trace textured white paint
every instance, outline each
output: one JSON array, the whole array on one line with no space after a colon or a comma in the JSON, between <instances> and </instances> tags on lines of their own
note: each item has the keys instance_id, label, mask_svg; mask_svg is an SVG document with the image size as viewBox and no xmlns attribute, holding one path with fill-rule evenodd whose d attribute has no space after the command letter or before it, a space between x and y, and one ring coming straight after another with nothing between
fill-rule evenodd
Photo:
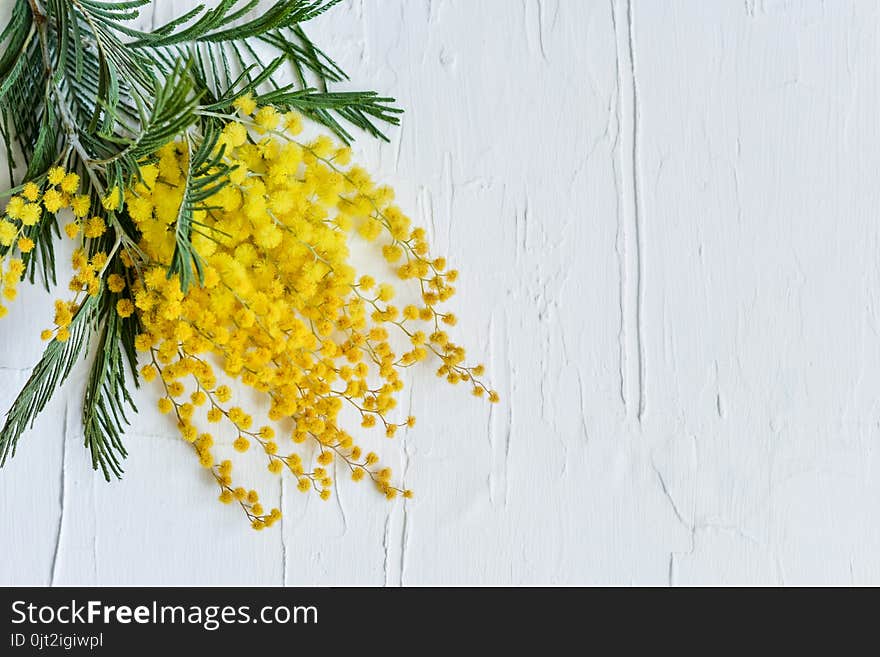
<instances>
[{"instance_id":1,"label":"textured white paint","mask_svg":"<svg viewBox=\"0 0 880 657\"><path fill-rule=\"evenodd\" d=\"M77 417L80 374L50 405L0 478L0 583L157 584L554 584L880 583L880 481L876 447L880 422L880 270L878 266L880 17L874 2L579 0L352 0L314 23L311 33L352 74L352 85L394 93L408 112L387 146L361 140L357 156L397 189L401 202L429 231L435 247L461 269L458 335L485 357L504 402L490 409L425 372L415 375L410 404L420 423L401 441L376 442L418 494L412 502L385 504L367 488L343 484L338 500L325 505L284 486L284 527L255 535L232 510L215 503L215 490L146 396L127 440L130 452L125 480L108 485L88 468ZM44 304L17 303L15 319L0 321L0 406L6 408L41 350L37 334L50 315ZM191 4L156 2L158 22Z\"/></svg>"}]
</instances>

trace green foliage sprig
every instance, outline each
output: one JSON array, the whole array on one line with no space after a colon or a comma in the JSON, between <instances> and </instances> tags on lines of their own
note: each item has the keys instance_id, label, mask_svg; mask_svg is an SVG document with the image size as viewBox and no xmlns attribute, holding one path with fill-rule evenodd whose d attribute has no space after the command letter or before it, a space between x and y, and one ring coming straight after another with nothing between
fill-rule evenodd
<instances>
[{"instance_id":1,"label":"green foliage sprig","mask_svg":"<svg viewBox=\"0 0 880 657\"><path fill-rule=\"evenodd\" d=\"M352 140L352 126L384 140L383 125L400 121L393 100L371 91L333 92L330 85L347 80L345 72L311 41L301 25L331 8L340 0L280 0L254 18L246 18L260 0L222 0L212 9L201 6L149 32L134 28L132 22L151 0L14 0L10 21L0 34L0 130L12 187L3 196L18 193L27 182L42 182L52 166L78 172L93 203L108 227L107 233L86 243L90 253L109 253L102 277L125 274L119 259L124 252L137 253L138 233L122 204L102 203L108 195L121 194L126 183L138 175L138 163L168 142L180 138L191 151L186 191L175 228L176 249L169 275L180 274L184 288L200 276L201 266L190 241L195 231L194 213L226 182L215 146L219 135L217 116L231 113L234 101L248 93L259 103L299 112L331 130L344 142ZM94 352L82 408L85 443L96 469L101 469L105 477L120 476L125 452L121 437L126 405L135 409L126 387L127 376L137 384L134 340L140 329L136 314L123 319L112 311L118 297L103 284L99 294L87 297L74 315L67 342L52 340L9 412L0 435L0 466L13 454L19 440L83 353ZM38 276L47 289L55 282L54 240L59 234L55 216L44 209L38 222L23 232L36 246L22 258L30 281ZM293 83L281 82L284 69L292 71ZM274 52L267 64L261 53Z\"/></svg>"}]
</instances>

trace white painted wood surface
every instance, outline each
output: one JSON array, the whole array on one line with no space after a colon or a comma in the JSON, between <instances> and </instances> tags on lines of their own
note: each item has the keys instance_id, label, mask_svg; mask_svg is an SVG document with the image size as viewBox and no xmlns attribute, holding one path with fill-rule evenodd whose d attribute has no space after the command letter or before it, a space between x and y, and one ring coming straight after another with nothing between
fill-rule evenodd
<instances>
[{"instance_id":1,"label":"white painted wood surface","mask_svg":"<svg viewBox=\"0 0 880 657\"><path fill-rule=\"evenodd\" d=\"M51 404L0 477L1 584L763 584L880 583L880 283L877 207L880 202L880 6L876 2L587 0L351 0L313 23L311 34L352 74L352 85L393 93L408 112L389 145L359 142L358 158L396 188L402 202L429 230L437 250L461 268L458 335L485 357L504 402L491 409L423 372L415 377L411 406L420 423L400 441L378 443L418 494L412 502L387 504L366 488L343 483L337 500L327 505L284 487L284 526L257 534L215 499L215 490L146 395L129 434L126 478L108 485L88 467L78 419L80 373ZM39 330L49 321L49 296L37 292L0 323L0 404L5 410L40 354ZM158 22L193 3L156 1Z\"/></svg>"}]
</instances>

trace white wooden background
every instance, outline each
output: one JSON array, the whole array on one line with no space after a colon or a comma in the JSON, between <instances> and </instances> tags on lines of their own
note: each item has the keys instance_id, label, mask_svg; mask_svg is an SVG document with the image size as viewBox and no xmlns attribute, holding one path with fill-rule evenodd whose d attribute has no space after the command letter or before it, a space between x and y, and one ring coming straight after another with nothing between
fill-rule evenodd
<instances>
[{"instance_id":1,"label":"white wooden background","mask_svg":"<svg viewBox=\"0 0 880 657\"><path fill-rule=\"evenodd\" d=\"M358 158L396 187L400 199L461 271L458 335L485 357L504 402L490 410L460 390L440 385L430 371L416 376L410 404L420 423L400 441L376 442L418 493L413 501L387 504L366 487L344 484L329 505L275 483L265 490L283 500L284 526L256 534L232 510L217 503L215 489L146 394L129 434L126 478L108 485L88 467L78 417L81 372L51 403L0 478L0 584L733 584L880 583L880 269L878 265L880 185L880 3L834 1L350 0L314 22L310 33L352 74L352 85L395 94L408 113L388 146L360 141ZM37 331L48 324L50 297L37 292L0 323L0 406L6 409L42 350ZM156 1L156 22L180 13L193 1Z\"/></svg>"}]
</instances>

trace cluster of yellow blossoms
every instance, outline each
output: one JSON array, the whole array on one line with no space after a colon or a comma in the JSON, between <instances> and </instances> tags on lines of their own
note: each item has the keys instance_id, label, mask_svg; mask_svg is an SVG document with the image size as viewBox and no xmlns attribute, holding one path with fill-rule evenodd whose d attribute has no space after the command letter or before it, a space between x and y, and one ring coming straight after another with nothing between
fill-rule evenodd
<instances>
[{"instance_id":1,"label":"cluster of yellow blossoms","mask_svg":"<svg viewBox=\"0 0 880 657\"><path fill-rule=\"evenodd\" d=\"M77 294L72 300L59 300L55 301L54 329L42 330L41 339L48 340L54 338L63 343L70 337L69 327L84 295L98 296L104 283L114 294L125 288L124 280L115 273L104 279L110 259L106 252L97 250L89 258L84 240L101 237L107 230L105 218L91 215L91 201L88 195L77 193L80 187L80 175L56 166L50 169L44 181L24 183L19 195L12 196L5 209L5 215L0 222L0 244L6 251L0 258L0 270L2 274L4 299L11 301L17 297L17 288L25 269L22 259L9 257L15 248L22 254L29 254L35 247L34 241L26 235L28 229L41 222L45 214L56 215L63 210L70 210L74 218L63 228L70 239L80 239L80 246L73 252L72 263L75 272L69 288ZM119 300L117 311L124 316L127 307L129 316L134 312L132 300ZM0 318L7 313L7 308L0 304Z\"/></svg>"},{"instance_id":2,"label":"cluster of yellow blossoms","mask_svg":"<svg viewBox=\"0 0 880 657\"><path fill-rule=\"evenodd\" d=\"M315 491L325 500L332 494L331 463L342 463L354 481L369 479L390 499L413 494L391 484L392 469L379 466L377 454L363 451L340 423L340 413L346 405L356 412L362 427L380 426L389 438L416 418L390 419L403 383L400 370L434 355L441 359L438 374L452 383L469 382L476 395L499 399L478 380L484 368L464 365L464 349L452 342L442 327L455 325L455 316L438 308L453 294L457 273L440 258L430 260L424 230L410 227L410 221L393 202L393 190L375 185L361 167L347 167L351 153L324 136L305 144L294 139L301 129L298 114L281 115L272 107L257 108L246 97L238 103L244 119L226 123L219 142L230 183L220 188L193 217L193 246L204 268L201 283L183 292L179 277L166 276L175 248L175 226L184 192L189 153L185 142L170 143L160 151L156 162L142 166L140 180L125 192L126 208L140 231L145 262L127 262L142 269L131 285L134 302L144 327L135 344L151 361L140 370L145 380L160 379L164 392L158 408L176 416L180 434L193 445L201 464L212 471L220 487L220 501L240 504L256 530L271 525L281 517L277 509L265 512L255 491L233 484L231 461L215 462L213 435L195 426L199 412L208 423L227 423L237 435L233 446L239 453L258 449L271 473L291 472L301 492ZM393 306L394 287L357 274L349 262L348 238L353 230L369 241L382 241L382 253L401 279L413 279L421 289L419 305ZM252 415L232 403L229 386L219 385L212 362L219 363L224 374L269 397L268 424L256 428ZM393 350L389 330L399 332L408 346L399 354Z\"/></svg>"},{"instance_id":3,"label":"cluster of yellow blossoms","mask_svg":"<svg viewBox=\"0 0 880 657\"><path fill-rule=\"evenodd\" d=\"M21 254L28 254L35 248L35 242L27 234L30 229L40 223L44 215L44 211L53 215L63 208L70 207L78 218L84 216L89 212L90 202L88 197L76 194L80 184L79 176L74 173L68 173L58 166L49 171L45 188L31 181L24 185L18 195L12 196L5 208L5 215L0 221L0 245L4 253L0 257L0 278L2 278L2 292L4 301L14 301L17 296L17 286L23 276L25 268L22 259L10 256L16 248ZM6 316L8 308L0 302L0 317Z\"/></svg>"},{"instance_id":4,"label":"cluster of yellow blossoms","mask_svg":"<svg viewBox=\"0 0 880 657\"><path fill-rule=\"evenodd\" d=\"M452 341L444 328L456 324L456 316L440 308L455 292L456 271L447 269L444 258L430 258L424 229L416 228L395 204L392 189L374 184L362 168L349 165L350 151L324 136L309 142L298 141L302 121L296 113L282 115L245 97L236 102L242 118L228 118L217 146L227 178L192 216L192 245L200 265L200 281L183 291L180 277L167 275L176 247L176 230L186 192L191 142L171 142L140 168L139 178L123 193L112 189L102 203L110 214L125 209L142 235L137 248L120 250L124 271L107 274L109 254L74 251L73 300L56 302L55 328L42 335L64 341L82 295L97 295L103 283L116 297L116 313L125 318L136 312L143 327L134 346L147 357L140 376L161 385L158 410L175 416L180 433L220 486L220 502L239 504L256 530L273 525L281 516L279 509L264 510L257 493L233 481L231 461L214 458L214 437L201 422L224 424L234 432L236 452L257 451L271 473L291 472L301 492L315 491L324 500L331 496L333 464L341 465L354 481L370 479L388 499L413 494L392 484L392 469L380 465L377 454L364 451L341 425L343 408L349 407L364 428L379 426L389 438L416 421L413 416L392 420L404 368L436 356L439 375L453 384L467 383L475 395L497 402L499 396L480 381L484 366L466 366L464 349ZM64 228L70 238L97 238L108 229L103 219L89 216L89 198L75 195L79 182L75 175L53 168L46 189L28 188L7 207L7 215L19 221L0 224L0 244L7 246L18 240L19 251L31 247L19 233L40 214L39 199L49 213L70 206L76 219ZM399 279L414 282L419 302L398 307L392 303L396 290L351 267L348 241L353 232L377 244ZM268 396L267 423L257 427L252 415L232 402L232 389L218 380L217 366L225 376ZM21 277L21 261L9 263L7 285Z\"/></svg>"},{"instance_id":5,"label":"cluster of yellow blossoms","mask_svg":"<svg viewBox=\"0 0 880 657\"><path fill-rule=\"evenodd\" d=\"M210 423L225 422L235 430L237 452L259 451L271 473L291 472L301 492L315 491L327 500L334 484L329 467L336 461L344 466L354 480L370 479L389 499L413 494L391 484L391 469L379 466L377 454L363 451L339 422L343 407L354 408L363 427L381 426L388 438L416 419L390 420L402 387L401 370L434 354L441 359L438 374L453 383L468 381L476 394L498 398L478 380L484 368L464 366L464 350L452 342L442 327L455 325L455 317L437 307L454 293L455 270L447 270L443 258L429 259L425 236L393 203L393 191L375 185L360 167L347 167L351 153L324 136L306 144L296 141L301 122L297 114L280 115L271 107L256 109L246 97L238 103L245 118L227 123L218 144L230 169L229 180L193 217L193 246L203 265L202 283L184 292L177 277L166 277L175 246L174 229L184 192L189 150L182 141L165 146L154 163L141 168L141 180L125 193L126 208L143 236L140 247L148 259L131 291L145 330L137 339L136 348L149 354L150 363L140 370L144 379L160 379L165 393L158 403L161 411L175 414L182 437L193 444L201 465L211 469L221 489L220 501L239 503L257 530L270 525L281 516L277 508L265 513L256 492L233 484L230 461L216 462L212 452L215 438L195 425L198 412ZM421 303L400 308L393 305L394 287L357 274L349 262L348 238L354 229L366 240L382 242L382 253L401 279L414 279L421 290ZM211 361L220 363L223 374L269 396L268 424L256 428L251 414L231 404L231 389L219 384ZM389 329L405 337L408 346L399 355L392 347Z\"/></svg>"}]
</instances>

